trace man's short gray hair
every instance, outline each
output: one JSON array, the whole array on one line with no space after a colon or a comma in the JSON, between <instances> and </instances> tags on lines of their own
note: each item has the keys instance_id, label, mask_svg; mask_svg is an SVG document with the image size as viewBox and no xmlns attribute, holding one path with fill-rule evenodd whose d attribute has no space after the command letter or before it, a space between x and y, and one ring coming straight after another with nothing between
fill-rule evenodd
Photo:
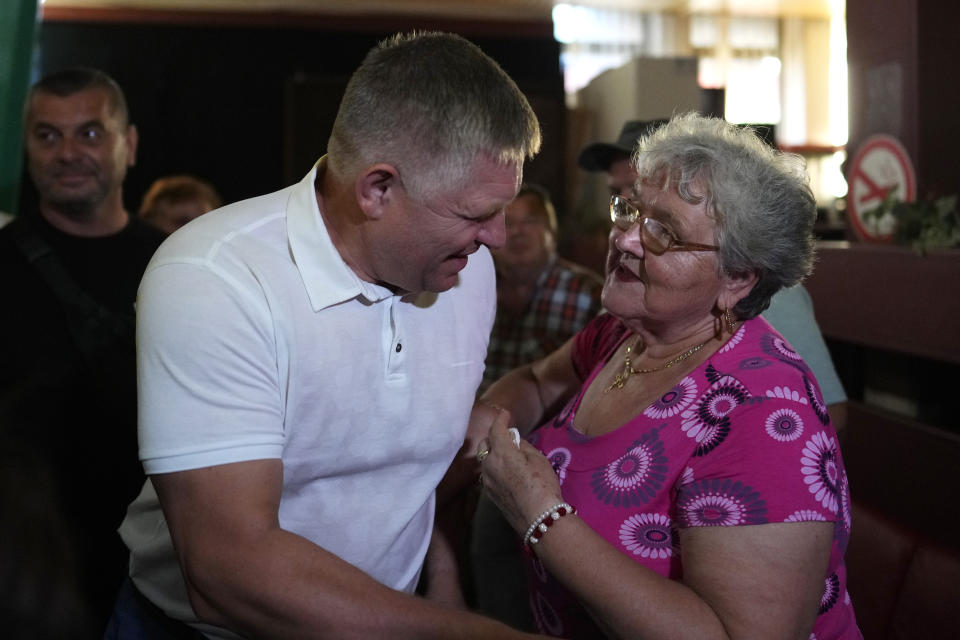
<instances>
[{"instance_id":1,"label":"man's short gray hair","mask_svg":"<svg viewBox=\"0 0 960 640\"><path fill-rule=\"evenodd\" d=\"M721 270L730 276L758 273L759 279L753 290L733 308L739 318L748 319L760 314L768 307L771 297L782 288L797 284L811 272L814 259L813 225L816 217L816 206L802 157L780 152L765 144L752 129L731 124L722 120L691 113L677 116L651 134L641 139L633 158L639 177L639 189L646 183L672 188L686 201L693 203L706 202L706 211L716 220L716 234Z\"/></svg>"},{"instance_id":2,"label":"man's short gray hair","mask_svg":"<svg viewBox=\"0 0 960 640\"><path fill-rule=\"evenodd\" d=\"M370 51L347 85L328 143L328 167L340 179L348 178L364 167L381 161L397 167L406 189L418 200L463 187L480 153L498 162L518 164L538 153L541 139L538 121L526 98L499 65L472 43L457 35L435 32L416 32L394 35Z\"/></svg>"},{"instance_id":3,"label":"man's short gray hair","mask_svg":"<svg viewBox=\"0 0 960 640\"><path fill-rule=\"evenodd\" d=\"M24 116L24 123L29 115L29 107L34 96L39 93L45 93L65 98L80 92L93 89L102 90L107 96L111 114L115 116L124 129L129 125L129 112L124 92L113 78L99 69L82 67L76 67L57 71L47 75L30 87L25 103Z\"/></svg>"}]
</instances>

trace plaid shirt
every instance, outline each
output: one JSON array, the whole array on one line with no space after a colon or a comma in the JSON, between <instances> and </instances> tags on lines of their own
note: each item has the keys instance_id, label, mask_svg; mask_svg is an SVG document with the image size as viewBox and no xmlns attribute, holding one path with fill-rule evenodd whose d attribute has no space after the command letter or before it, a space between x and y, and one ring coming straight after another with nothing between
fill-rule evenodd
<instances>
[{"instance_id":1,"label":"plaid shirt","mask_svg":"<svg viewBox=\"0 0 960 640\"><path fill-rule=\"evenodd\" d=\"M541 274L525 312L519 315L498 311L495 318L486 359L486 367L479 392L483 392L493 382L512 369L531 362L549 354L561 346L601 310L600 295L604 281L596 272L557 257Z\"/></svg>"}]
</instances>

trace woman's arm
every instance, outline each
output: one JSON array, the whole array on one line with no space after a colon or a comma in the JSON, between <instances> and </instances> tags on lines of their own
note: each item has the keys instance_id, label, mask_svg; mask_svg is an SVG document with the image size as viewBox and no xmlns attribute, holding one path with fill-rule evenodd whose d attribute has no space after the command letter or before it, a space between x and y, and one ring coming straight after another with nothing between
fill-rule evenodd
<instances>
[{"instance_id":1,"label":"woman's arm","mask_svg":"<svg viewBox=\"0 0 960 640\"><path fill-rule=\"evenodd\" d=\"M540 424L548 417L558 412L569 398L580 389L582 382L573 365L573 337L553 353L532 363L513 370L490 386L480 399L481 404L491 404L508 410L513 418L511 424L518 427L521 433L525 434Z\"/></svg>"},{"instance_id":2,"label":"woman's arm","mask_svg":"<svg viewBox=\"0 0 960 640\"><path fill-rule=\"evenodd\" d=\"M548 570L580 599L601 627L617 638L808 638L816 617L831 547L833 522L776 523L750 526L682 528L679 539L683 550L684 582L677 582L657 574L616 550L577 516L560 517L536 545L536 553ZM491 452L483 464L486 488L516 531L522 533L538 514L562 500L556 475L546 458L526 442L518 451L509 438L504 420L497 419L489 438Z\"/></svg>"},{"instance_id":3,"label":"woman's arm","mask_svg":"<svg viewBox=\"0 0 960 640\"><path fill-rule=\"evenodd\" d=\"M493 422L504 409L509 413L511 425L518 427L521 433L526 434L563 405L571 395L578 391L582 383L572 363L572 351L573 339L569 341L551 354L533 363L512 370L493 384L474 405L463 444L437 489L437 501L439 506L446 505L466 488L475 482L480 471L476 456L480 442L486 438Z\"/></svg>"},{"instance_id":4,"label":"woman's arm","mask_svg":"<svg viewBox=\"0 0 960 640\"><path fill-rule=\"evenodd\" d=\"M823 587L832 538L832 523L818 522L779 523L745 526L688 528L680 532L684 572L684 582L672 581L631 560L606 542L577 517L565 517L552 526L536 546L538 557L552 574L576 594L601 627L617 638L750 638L807 640L814 624Z\"/></svg>"}]
</instances>

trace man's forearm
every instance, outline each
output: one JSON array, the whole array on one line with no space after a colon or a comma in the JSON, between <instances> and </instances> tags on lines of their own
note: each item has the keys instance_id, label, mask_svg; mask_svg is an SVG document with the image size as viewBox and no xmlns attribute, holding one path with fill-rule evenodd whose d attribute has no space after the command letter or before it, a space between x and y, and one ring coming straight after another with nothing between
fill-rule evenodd
<instances>
[{"instance_id":1,"label":"man's forearm","mask_svg":"<svg viewBox=\"0 0 960 640\"><path fill-rule=\"evenodd\" d=\"M356 568L298 536L277 528L252 548L242 552L243 560L227 560L236 551L215 553L202 567L186 570L192 604L201 620L230 629L253 638L277 638L304 639L361 637L420 638L522 638L526 636L490 619L390 589Z\"/></svg>"}]
</instances>

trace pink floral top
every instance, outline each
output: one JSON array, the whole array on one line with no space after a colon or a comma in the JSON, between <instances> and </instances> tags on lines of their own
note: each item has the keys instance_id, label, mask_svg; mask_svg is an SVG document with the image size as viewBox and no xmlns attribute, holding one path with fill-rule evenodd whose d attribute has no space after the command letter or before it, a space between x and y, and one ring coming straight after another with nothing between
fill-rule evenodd
<instances>
[{"instance_id":1,"label":"pink floral top","mask_svg":"<svg viewBox=\"0 0 960 640\"><path fill-rule=\"evenodd\" d=\"M813 374L799 356L762 317L745 322L720 350L627 424L598 437L586 437L573 425L582 395L611 354L631 333L615 318L603 313L575 337L573 364L586 382L557 417L534 431L528 439L550 459L559 477L564 499L577 508L579 516L622 553L667 578L682 579L683 557L677 534L678 527L731 526L816 520L834 522L834 540L817 619L811 639L861 638L848 594L843 556L850 534L850 501L847 480L835 434ZM530 554L531 606L541 633L570 638L604 637L572 595L550 576ZM630 393L630 382L617 393Z\"/></svg>"}]
</instances>

